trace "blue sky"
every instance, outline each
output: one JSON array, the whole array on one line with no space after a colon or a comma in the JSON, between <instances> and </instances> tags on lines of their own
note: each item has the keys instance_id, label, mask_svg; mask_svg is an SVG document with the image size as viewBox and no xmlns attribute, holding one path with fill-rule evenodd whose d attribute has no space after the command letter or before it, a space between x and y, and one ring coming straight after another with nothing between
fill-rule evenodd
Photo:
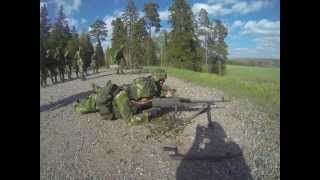
<instances>
[{"instance_id":1,"label":"blue sky","mask_svg":"<svg viewBox=\"0 0 320 180\"><path fill-rule=\"evenodd\" d=\"M226 40L229 47L229 57L244 57L267 58L280 58L280 4L279 0L187 0L195 15L196 15L202 7L208 11L210 19L221 19L228 29L229 34ZM112 20L119 16L127 4L127 0L45 0L39 4L46 4L49 11L49 19L54 20L58 6L63 5L70 25L76 26L79 31L88 31L89 26L98 18L103 19L107 24L109 32L107 40L103 44L105 47L110 45L111 41L111 34L112 30L111 25ZM162 29L170 30L170 25L168 22L168 8L171 4L173 0L152 0L160 4L159 12L161 20ZM133 0L142 15L143 4L151 0Z\"/></svg>"}]
</instances>

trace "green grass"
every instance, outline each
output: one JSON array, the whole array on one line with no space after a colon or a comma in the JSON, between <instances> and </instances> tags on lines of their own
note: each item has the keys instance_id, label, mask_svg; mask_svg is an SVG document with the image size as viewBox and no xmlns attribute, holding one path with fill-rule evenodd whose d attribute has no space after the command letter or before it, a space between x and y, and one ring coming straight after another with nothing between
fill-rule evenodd
<instances>
[{"instance_id":1,"label":"green grass","mask_svg":"<svg viewBox=\"0 0 320 180\"><path fill-rule=\"evenodd\" d=\"M227 65L227 72L225 76L219 76L212 74L196 72L188 70L182 69L173 68L169 67L163 69L166 69L169 75L174 76L180 79L186 80L200 85L219 89L223 91L232 96L243 98L247 98L253 103L257 105L264 111L268 113L272 119L278 119L280 114L280 68L272 68L252 67L233 65ZM153 69L159 67L153 66L148 66L147 69Z\"/></svg>"}]
</instances>

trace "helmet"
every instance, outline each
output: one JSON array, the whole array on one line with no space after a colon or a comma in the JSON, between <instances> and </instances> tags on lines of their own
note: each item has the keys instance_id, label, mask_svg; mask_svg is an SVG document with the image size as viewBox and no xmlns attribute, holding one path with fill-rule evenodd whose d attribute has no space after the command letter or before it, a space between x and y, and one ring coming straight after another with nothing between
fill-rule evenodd
<instances>
[{"instance_id":1,"label":"helmet","mask_svg":"<svg viewBox=\"0 0 320 180\"><path fill-rule=\"evenodd\" d=\"M151 78L145 77L139 77L141 78L134 79L132 84L130 85L129 92L129 98L137 100L144 97L153 97L157 92L157 87L155 83Z\"/></svg>"},{"instance_id":2,"label":"helmet","mask_svg":"<svg viewBox=\"0 0 320 180\"><path fill-rule=\"evenodd\" d=\"M161 79L166 79L167 78L167 74L165 70L161 69L156 69L154 72L153 71L151 76L153 80L154 79L156 81L163 80Z\"/></svg>"}]
</instances>

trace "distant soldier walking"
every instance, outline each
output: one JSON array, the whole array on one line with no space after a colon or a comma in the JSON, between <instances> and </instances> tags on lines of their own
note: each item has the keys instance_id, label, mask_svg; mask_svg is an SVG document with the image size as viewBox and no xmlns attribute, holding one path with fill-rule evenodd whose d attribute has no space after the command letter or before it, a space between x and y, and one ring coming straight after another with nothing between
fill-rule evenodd
<instances>
[{"instance_id":1,"label":"distant soldier walking","mask_svg":"<svg viewBox=\"0 0 320 180\"><path fill-rule=\"evenodd\" d=\"M66 67L69 81L71 78L72 80L72 67L73 63L72 62L72 58L68 50L66 50L64 54L64 60L65 58Z\"/></svg>"},{"instance_id":2,"label":"distant soldier walking","mask_svg":"<svg viewBox=\"0 0 320 180\"><path fill-rule=\"evenodd\" d=\"M45 56L45 52L44 54L43 50L40 50L40 69L41 77L40 84L41 82L41 87L46 87L47 85L48 70L47 65L47 61Z\"/></svg>"},{"instance_id":3,"label":"distant soldier walking","mask_svg":"<svg viewBox=\"0 0 320 180\"><path fill-rule=\"evenodd\" d=\"M80 58L80 54L79 50L77 51L76 52L73 59L74 67L76 73L76 77L79 78L79 69L78 62L78 58Z\"/></svg>"},{"instance_id":4,"label":"distant soldier walking","mask_svg":"<svg viewBox=\"0 0 320 180\"><path fill-rule=\"evenodd\" d=\"M93 71L93 73L97 73L99 68L98 65L97 61L98 63L98 57L96 51L97 53L96 49L91 58L91 67Z\"/></svg>"},{"instance_id":5,"label":"distant soldier walking","mask_svg":"<svg viewBox=\"0 0 320 180\"><path fill-rule=\"evenodd\" d=\"M46 52L46 59L48 64L48 68L50 72L50 77L53 84L57 83L57 69L56 71L57 65L56 60L54 58L53 53L49 48Z\"/></svg>"},{"instance_id":6,"label":"distant soldier walking","mask_svg":"<svg viewBox=\"0 0 320 180\"><path fill-rule=\"evenodd\" d=\"M60 47L57 47L55 52L55 56L54 56L58 64L58 68L59 72L60 81L64 81L65 65L65 61L62 50Z\"/></svg>"},{"instance_id":7,"label":"distant soldier walking","mask_svg":"<svg viewBox=\"0 0 320 180\"><path fill-rule=\"evenodd\" d=\"M117 74L124 74L123 67L125 63L125 60L123 52L124 48L124 47L125 46L121 45L120 49L119 49L115 52L114 59L118 66L117 70Z\"/></svg>"},{"instance_id":8,"label":"distant soldier walking","mask_svg":"<svg viewBox=\"0 0 320 180\"><path fill-rule=\"evenodd\" d=\"M75 57L76 63L80 73L80 77L83 79L85 79L84 68L85 70L84 65L83 58L81 56L81 48L79 48L79 49L76 53Z\"/></svg>"}]
</instances>

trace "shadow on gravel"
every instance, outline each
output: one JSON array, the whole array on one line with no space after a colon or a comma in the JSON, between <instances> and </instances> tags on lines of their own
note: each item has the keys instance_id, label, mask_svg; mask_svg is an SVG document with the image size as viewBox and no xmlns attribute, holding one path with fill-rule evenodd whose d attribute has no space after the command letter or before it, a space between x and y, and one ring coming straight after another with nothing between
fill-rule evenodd
<instances>
[{"instance_id":1,"label":"shadow on gravel","mask_svg":"<svg viewBox=\"0 0 320 180\"><path fill-rule=\"evenodd\" d=\"M237 143L231 142L226 141L226 135L222 127L216 122L212 122L210 126L206 127L198 125L196 131L196 136L192 146L189 150L185 155L179 154L176 149L175 155L169 155L174 159L182 159L182 160L176 171L176 180L189 180L199 179L203 180L214 179L253 179L251 175L251 171L244 158L243 153L241 149Z\"/></svg>"},{"instance_id":2,"label":"shadow on gravel","mask_svg":"<svg viewBox=\"0 0 320 180\"><path fill-rule=\"evenodd\" d=\"M107 76L113 75L113 73L109 74L105 74L91 77L86 77L86 80L94 79L102 77Z\"/></svg>"},{"instance_id":3,"label":"shadow on gravel","mask_svg":"<svg viewBox=\"0 0 320 180\"><path fill-rule=\"evenodd\" d=\"M81 99L88 96L94 92L93 90L89 90L91 91L82 92L68 97L57 101L52 103L40 106L40 112L42 112L50 110L54 110L65 106L70 104L74 102L78 99Z\"/></svg>"}]
</instances>

